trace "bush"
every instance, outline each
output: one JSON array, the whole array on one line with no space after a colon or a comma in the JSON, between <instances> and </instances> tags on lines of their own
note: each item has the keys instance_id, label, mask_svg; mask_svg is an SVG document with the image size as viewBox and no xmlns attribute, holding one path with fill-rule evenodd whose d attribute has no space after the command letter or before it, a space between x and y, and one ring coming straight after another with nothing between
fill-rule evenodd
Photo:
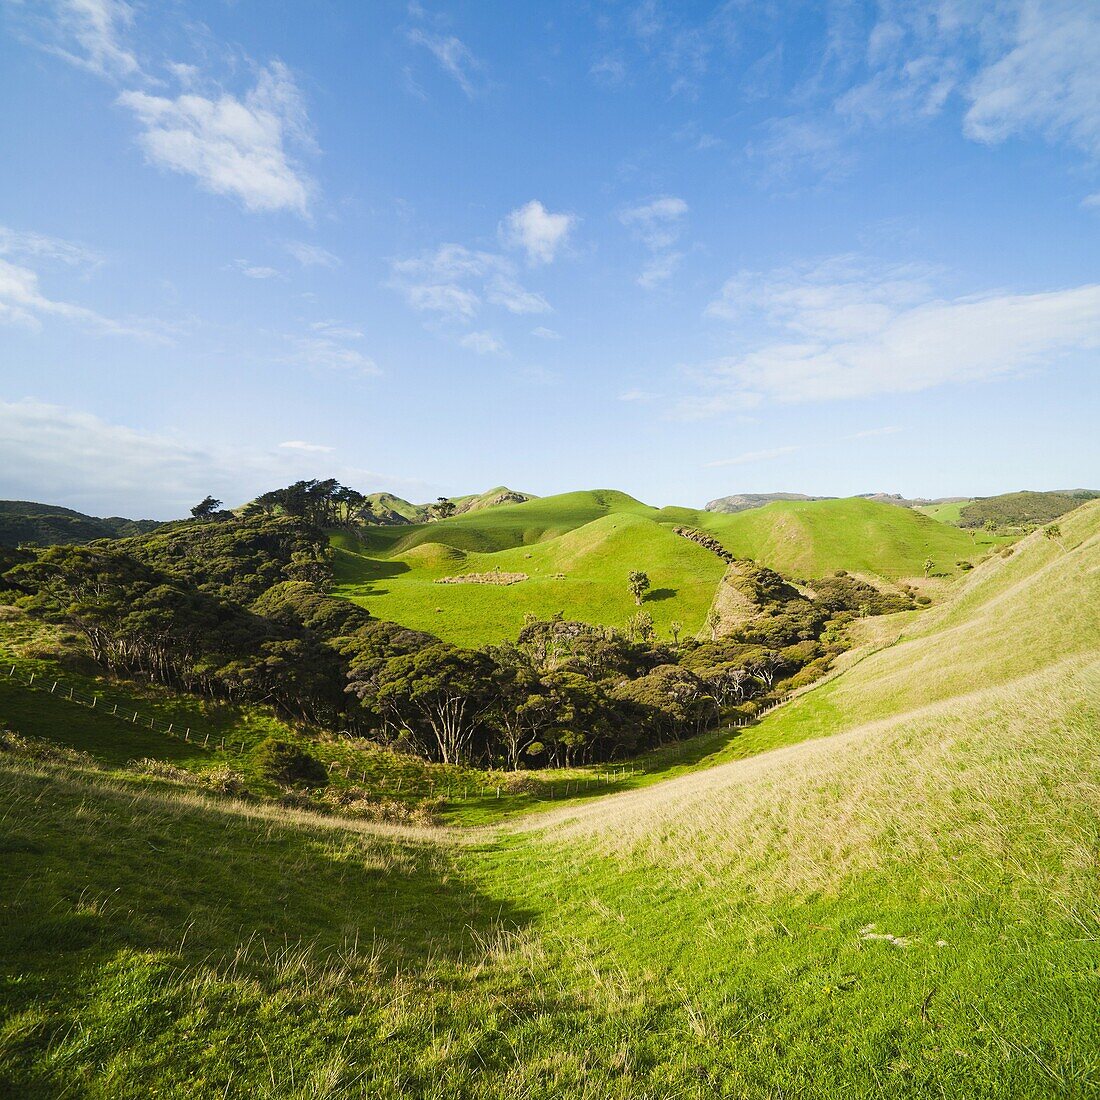
<instances>
[{"instance_id":1,"label":"bush","mask_svg":"<svg viewBox=\"0 0 1100 1100\"><path fill-rule=\"evenodd\" d=\"M921 595L921 596L916 597L916 603L921 606L927 606L931 604L932 601L930 596Z\"/></svg>"},{"instance_id":2,"label":"bush","mask_svg":"<svg viewBox=\"0 0 1100 1100\"><path fill-rule=\"evenodd\" d=\"M141 774L180 783L195 784L196 776L192 773L169 762L153 758L142 758L128 761L127 769Z\"/></svg>"},{"instance_id":3,"label":"bush","mask_svg":"<svg viewBox=\"0 0 1100 1100\"><path fill-rule=\"evenodd\" d=\"M959 560L954 564L962 571L968 571L974 568L974 566L972 562L968 560Z\"/></svg>"},{"instance_id":4,"label":"bush","mask_svg":"<svg viewBox=\"0 0 1100 1100\"><path fill-rule=\"evenodd\" d=\"M309 786L325 786L328 782L328 774L321 762L300 747L290 742L271 737L264 740L255 749L253 755L260 770L264 777L282 785L298 783Z\"/></svg>"},{"instance_id":5,"label":"bush","mask_svg":"<svg viewBox=\"0 0 1100 1100\"><path fill-rule=\"evenodd\" d=\"M215 793L238 797L248 796L247 782L245 777L227 766L222 765L212 769L201 776L202 783Z\"/></svg>"}]
</instances>

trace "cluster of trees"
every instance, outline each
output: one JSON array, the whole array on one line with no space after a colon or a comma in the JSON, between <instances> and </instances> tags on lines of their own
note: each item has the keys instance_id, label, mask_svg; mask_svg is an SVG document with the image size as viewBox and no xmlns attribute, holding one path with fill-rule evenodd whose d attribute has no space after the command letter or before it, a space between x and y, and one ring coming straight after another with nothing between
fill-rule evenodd
<instances>
[{"instance_id":1,"label":"cluster of trees","mask_svg":"<svg viewBox=\"0 0 1100 1100\"><path fill-rule=\"evenodd\" d=\"M814 679L840 649L835 626L846 617L895 609L889 598L846 574L811 583L818 596L810 600L775 572L742 562L737 582L758 609L737 631L715 640L657 641L648 614L639 610L625 632L561 619L529 620L514 641L480 650L461 649L428 634L374 619L360 606L329 594L332 555L321 529L280 504L278 513L196 519L163 526L150 534L111 542L8 552L0 564L0 581L32 610L80 631L93 658L109 671L216 698L267 703L296 719L379 739L435 761L516 767L609 760L698 732L721 717L752 713L763 697ZM305 485L297 505L328 522L338 502L337 490L317 482ZM645 573L635 572L628 581L639 601L648 586Z\"/></svg>"},{"instance_id":2,"label":"cluster of trees","mask_svg":"<svg viewBox=\"0 0 1100 1100\"><path fill-rule=\"evenodd\" d=\"M290 515L318 527L353 527L368 520L373 506L365 495L356 490L341 484L335 479L299 481L287 487L267 492L258 497L246 507L245 515L260 513Z\"/></svg>"}]
</instances>

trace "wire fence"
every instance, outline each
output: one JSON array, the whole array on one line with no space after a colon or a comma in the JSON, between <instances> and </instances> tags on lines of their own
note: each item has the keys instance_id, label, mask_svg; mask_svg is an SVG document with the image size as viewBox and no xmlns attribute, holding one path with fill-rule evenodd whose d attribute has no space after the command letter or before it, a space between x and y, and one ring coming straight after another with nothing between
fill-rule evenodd
<instances>
[{"instance_id":1,"label":"wire fence","mask_svg":"<svg viewBox=\"0 0 1100 1100\"><path fill-rule=\"evenodd\" d=\"M358 781L365 787L373 784L380 789L366 792L370 796L399 799L420 796L426 785L429 799L441 798L446 803L468 802L472 799L497 799L513 793L528 793L537 801L552 801L579 796L615 786L644 773L632 764L623 764L578 777L559 780L535 779L528 791L516 790L510 784L482 783L451 779L437 781L430 777L420 783L411 783L403 789L406 777L398 776L391 783L345 761L332 760L324 763L329 775L342 775L346 781ZM51 676L24 670L14 663L7 672L7 679L24 687L85 708L129 726L152 731L213 751L245 753L248 742L192 728L187 723L146 714L99 695L83 693ZM792 699L792 692L774 699L750 717L742 717L726 726L728 730L745 728Z\"/></svg>"}]
</instances>

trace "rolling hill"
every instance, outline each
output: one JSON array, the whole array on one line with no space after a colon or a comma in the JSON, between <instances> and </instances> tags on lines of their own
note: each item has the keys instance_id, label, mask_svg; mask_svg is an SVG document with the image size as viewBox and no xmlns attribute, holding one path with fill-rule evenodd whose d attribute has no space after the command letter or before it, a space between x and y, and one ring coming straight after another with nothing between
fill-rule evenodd
<instances>
[{"instance_id":1,"label":"rolling hill","mask_svg":"<svg viewBox=\"0 0 1100 1100\"><path fill-rule=\"evenodd\" d=\"M0 755L4 859L0 868L0 1087L11 1095L170 1096L699 1097L944 1097L1007 1100L1095 1096L1100 1085L1100 1020L1095 1013L1100 934L1096 897L1096 830L1100 805L1100 502L1062 518L1062 544L1033 535L975 568L940 607L864 623L865 642L835 678L807 691L748 730L731 731L704 767L667 781L477 832L371 827L104 775L82 758L28 757L10 745Z\"/></svg>"},{"instance_id":2,"label":"rolling hill","mask_svg":"<svg viewBox=\"0 0 1100 1100\"><path fill-rule=\"evenodd\" d=\"M78 544L104 538L126 537L155 529L160 524L151 520L132 520L119 517L96 517L63 507L26 501L0 501L0 546L12 547L22 545L44 546L71 543Z\"/></svg>"},{"instance_id":3,"label":"rolling hill","mask_svg":"<svg viewBox=\"0 0 1100 1100\"><path fill-rule=\"evenodd\" d=\"M955 575L956 561L978 557L994 541L984 532L971 536L910 510L857 498L814 501L781 501L733 514L678 508L654 509L621 492L598 490L541 498L469 513L431 524L367 529L361 540L345 533L335 534L337 591L381 616L465 645L499 641L516 635L528 613L546 618L560 611L567 617L621 627L636 609L627 587L628 572L638 568L648 573L653 588L643 605L664 638L675 619L691 634L701 630L725 565L719 557L675 533L683 525L713 536L729 551L798 578L820 577L842 569L887 583L923 576L925 559L932 558L935 574ZM440 584L440 580L473 573L491 583L493 571L527 578L505 586L488 583Z\"/></svg>"}]
</instances>

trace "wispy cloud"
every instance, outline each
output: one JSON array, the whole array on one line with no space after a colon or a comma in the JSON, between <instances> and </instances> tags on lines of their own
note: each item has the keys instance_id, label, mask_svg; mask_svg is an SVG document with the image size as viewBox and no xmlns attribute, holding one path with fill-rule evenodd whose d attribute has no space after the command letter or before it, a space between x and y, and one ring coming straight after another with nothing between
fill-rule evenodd
<instances>
[{"instance_id":1,"label":"wispy cloud","mask_svg":"<svg viewBox=\"0 0 1100 1100\"><path fill-rule=\"evenodd\" d=\"M419 28L414 28L408 33L409 41L428 50L436 60L440 66L459 86L469 98L474 98L482 85L482 64L459 38L453 35L439 35L427 32Z\"/></svg>"},{"instance_id":2,"label":"wispy cloud","mask_svg":"<svg viewBox=\"0 0 1100 1100\"><path fill-rule=\"evenodd\" d=\"M224 91L214 99L188 92L172 98L129 90L120 95L117 103L131 111L144 128L137 138L149 161L157 166L193 177L205 191L235 198L250 212L288 211L306 217L316 184L296 160L296 152L314 149L306 108L289 68L275 60L260 72L255 86L241 99Z\"/></svg>"},{"instance_id":3,"label":"wispy cloud","mask_svg":"<svg viewBox=\"0 0 1100 1100\"><path fill-rule=\"evenodd\" d=\"M502 341L491 333L484 331L474 331L462 336L458 341L460 345L479 354L501 354L506 350Z\"/></svg>"},{"instance_id":4,"label":"wispy cloud","mask_svg":"<svg viewBox=\"0 0 1100 1100\"><path fill-rule=\"evenodd\" d=\"M317 444L299 440L292 440L279 443L278 446L283 449L310 454L329 454L334 452L335 448L327 445Z\"/></svg>"},{"instance_id":5,"label":"wispy cloud","mask_svg":"<svg viewBox=\"0 0 1100 1100\"><path fill-rule=\"evenodd\" d=\"M134 19L134 8L121 0L54 0L26 11L35 32L35 41L46 50L71 64L107 79L122 80L140 77L142 73L139 61L125 40Z\"/></svg>"},{"instance_id":6,"label":"wispy cloud","mask_svg":"<svg viewBox=\"0 0 1100 1100\"><path fill-rule=\"evenodd\" d=\"M283 243L286 250L303 268L315 267L336 268L341 265L341 261L334 253L316 245L295 240L289 240Z\"/></svg>"},{"instance_id":7,"label":"wispy cloud","mask_svg":"<svg viewBox=\"0 0 1100 1100\"><path fill-rule=\"evenodd\" d=\"M61 262L71 266L93 267L105 262L102 254L82 244L29 231L19 231L0 225L0 256L12 256L29 257Z\"/></svg>"},{"instance_id":8,"label":"wispy cloud","mask_svg":"<svg viewBox=\"0 0 1100 1100\"><path fill-rule=\"evenodd\" d=\"M525 250L529 264L547 264L554 260L578 222L577 217L570 213L550 213L539 200L533 200L507 214L500 228L501 238L506 247Z\"/></svg>"},{"instance_id":9,"label":"wispy cloud","mask_svg":"<svg viewBox=\"0 0 1100 1100\"><path fill-rule=\"evenodd\" d=\"M531 331L531 335L544 340L559 340L563 337L557 331L544 326L537 326Z\"/></svg>"},{"instance_id":10,"label":"wispy cloud","mask_svg":"<svg viewBox=\"0 0 1100 1100\"><path fill-rule=\"evenodd\" d=\"M679 197L665 195L619 211L619 222L628 228L642 242L652 255L637 279L637 284L649 290L668 280L678 268L683 258L683 253L672 250L682 233L682 223L689 210L687 202Z\"/></svg>"},{"instance_id":11,"label":"wispy cloud","mask_svg":"<svg viewBox=\"0 0 1100 1100\"><path fill-rule=\"evenodd\" d=\"M413 257L396 260L391 263L390 285L402 293L413 309L453 320L468 320L474 317L485 302L502 307L515 314L537 314L551 311L549 304L541 295L524 288L517 280L513 262L498 254L468 249L458 244L445 244L435 250Z\"/></svg>"},{"instance_id":12,"label":"wispy cloud","mask_svg":"<svg viewBox=\"0 0 1100 1100\"><path fill-rule=\"evenodd\" d=\"M693 373L705 392L683 401L681 410L691 415L748 407L764 401L795 402L863 397L879 394L915 392L946 384L986 381L1038 367L1048 368L1061 356L1100 347L1100 285L1092 284L1041 293L990 292L953 298L942 296L927 269L862 265L853 257L842 257L817 267L768 273L743 273L730 280L707 311L711 316L737 320L739 332L766 333L728 357L709 362Z\"/></svg>"},{"instance_id":13,"label":"wispy cloud","mask_svg":"<svg viewBox=\"0 0 1100 1100\"><path fill-rule=\"evenodd\" d=\"M40 288L38 273L30 268L0 259L0 324L18 325L38 331L46 319L58 319L92 334L133 337L154 342L163 342L165 333L149 322L123 321L102 314L85 306L47 296Z\"/></svg>"},{"instance_id":14,"label":"wispy cloud","mask_svg":"<svg viewBox=\"0 0 1100 1100\"><path fill-rule=\"evenodd\" d=\"M323 329L310 336L288 336L287 340L291 349L283 358L283 362L312 369L346 371L358 376L374 376L382 373L376 362L356 348L349 346L345 341L326 333Z\"/></svg>"},{"instance_id":15,"label":"wispy cloud","mask_svg":"<svg viewBox=\"0 0 1100 1100\"><path fill-rule=\"evenodd\" d=\"M789 445L755 451L747 452L732 458L717 460L705 463L703 468L717 468L749 464L771 460L800 451L800 446Z\"/></svg>"},{"instance_id":16,"label":"wispy cloud","mask_svg":"<svg viewBox=\"0 0 1100 1100\"><path fill-rule=\"evenodd\" d=\"M272 447L204 446L175 433L139 431L78 410L31 400L0 403L0 497L45 500L104 515L167 518L186 514L186 509L209 493L233 503L247 501L263 491L305 476L334 476L365 491L405 480L412 492L423 492L422 483L390 477L323 458L331 452L298 440Z\"/></svg>"},{"instance_id":17,"label":"wispy cloud","mask_svg":"<svg viewBox=\"0 0 1100 1100\"><path fill-rule=\"evenodd\" d=\"M688 214L689 207L686 201L679 197L666 195L622 210L619 214L620 222L635 232L648 248L655 250L667 248L679 238L681 220Z\"/></svg>"},{"instance_id":18,"label":"wispy cloud","mask_svg":"<svg viewBox=\"0 0 1100 1100\"><path fill-rule=\"evenodd\" d=\"M661 395L655 392L634 388L621 392L618 396L619 401L631 403L648 403L659 399Z\"/></svg>"},{"instance_id":19,"label":"wispy cloud","mask_svg":"<svg viewBox=\"0 0 1100 1100\"><path fill-rule=\"evenodd\" d=\"M277 269L266 265L254 264L249 261L238 259L233 266L248 278L259 280L265 280L279 277L282 273Z\"/></svg>"}]
</instances>

